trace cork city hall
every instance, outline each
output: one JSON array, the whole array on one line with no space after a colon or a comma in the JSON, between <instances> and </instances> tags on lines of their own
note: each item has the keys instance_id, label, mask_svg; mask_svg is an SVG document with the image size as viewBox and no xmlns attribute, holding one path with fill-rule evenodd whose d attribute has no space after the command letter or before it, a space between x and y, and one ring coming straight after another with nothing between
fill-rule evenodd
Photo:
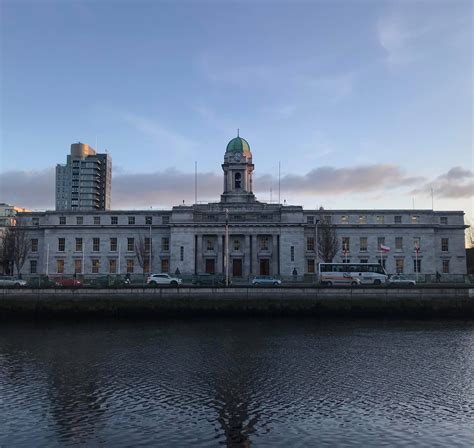
<instances>
[{"instance_id":1,"label":"cork city hall","mask_svg":"<svg viewBox=\"0 0 474 448\"><path fill-rule=\"evenodd\" d=\"M332 229L337 240L333 262L368 263L381 263L389 274L400 273L430 276L437 274L466 274L466 260L464 244L464 213L460 211L408 210L347 210L305 209L301 206L260 202L254 196L252 177L254 166L249 143L238 135L227 144L223 164L223 191L218 202L175 206L168 210L109 210L107 206L82 206L80 197L71 203L61 197L62 205L53 211L19 213L18 224L26 227L31 246L21 274L46 274L53 276L111 274L178 273L182 275L211 274L228 275L233 282L247 282L254 275L269 275L282 277L314 278L321 255L321 234L323 227Z\"/></svg>"}]
</instances>

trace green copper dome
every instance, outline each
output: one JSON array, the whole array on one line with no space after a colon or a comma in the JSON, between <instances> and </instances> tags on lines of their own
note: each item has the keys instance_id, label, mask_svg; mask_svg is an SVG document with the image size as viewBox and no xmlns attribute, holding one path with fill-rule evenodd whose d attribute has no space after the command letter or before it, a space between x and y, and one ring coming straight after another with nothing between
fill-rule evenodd
<instances>
[{"instance_id":1,"label":"green copper dome","mask_svg":"<svg viewBox=\"0 0 474 448\"><path fill-rule=\"evenodd\" d=\"M238 136L238 137L232 139L228 144L226 150L226 152L237 153L242 153L245 155L251 155L249 143L244 139Z\"/></svg>"}]
</instances>

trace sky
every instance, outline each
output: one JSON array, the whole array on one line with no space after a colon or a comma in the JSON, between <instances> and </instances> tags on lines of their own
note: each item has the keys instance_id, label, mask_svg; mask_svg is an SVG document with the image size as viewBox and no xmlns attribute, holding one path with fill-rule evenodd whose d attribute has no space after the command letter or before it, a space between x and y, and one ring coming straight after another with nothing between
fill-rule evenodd
<instances>
[{"instance_id":1,"label":"sky","mask_svg":"<svg viewBox=\"0 0 474 448\"><path fill-rule=\"evenodd\" d=\"M199 201L218 201L222 192L222 165L226 144L238 133L249 142L253 156L255 194L260 201L279 201L308 208L345 209L410 209L465 210L467 219L474 222L473 103L473 2L457 0L409 1L200 1L144 1L84 0L42 1L1 0L1 80L0 201L36 210L54 208L55 165L65 163L71 144L79 141L111 154L113 162L112 209L168 208L179 203L194 203L194 170L197 162Z\"/></svg>"}]
</instances>

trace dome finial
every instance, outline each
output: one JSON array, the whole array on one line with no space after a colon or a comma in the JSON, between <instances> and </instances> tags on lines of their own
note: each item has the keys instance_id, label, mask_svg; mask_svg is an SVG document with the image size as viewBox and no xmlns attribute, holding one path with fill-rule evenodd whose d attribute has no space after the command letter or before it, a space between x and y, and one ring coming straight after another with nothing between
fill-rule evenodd
<instances>
[{"instance_id":1,"label":"dome finial","mask_svg":"<svg viewBox=\"0 0 474 448\"><path fill-rule=\"evenodd\" d=\"M239 137L239 127L237 130L237 137Z\"/></svg>"}]
</instances>

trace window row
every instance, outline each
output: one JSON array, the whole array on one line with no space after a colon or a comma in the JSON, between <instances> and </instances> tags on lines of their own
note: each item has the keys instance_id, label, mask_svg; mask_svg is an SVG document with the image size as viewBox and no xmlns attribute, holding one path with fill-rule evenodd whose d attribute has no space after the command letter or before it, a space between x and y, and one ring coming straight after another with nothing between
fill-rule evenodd
<instances>
[{"instance_id":1,"label":"window row","mask_svg":"<svg viewBox=\"0 0 474 448\"><path fill-rule=\"evenodd\" d=\"M385 237L377 237L377 251L389 252L392 249L386 245ZM348 253L351 249L351 237L342 237L341 242L341 250ZM367 252L369 241L368 237L359 237L359 252ZM395 237L394 242L396 251L400 251L404 250L404 237ZM421 237L415 237L411 239L412 243L411 243L413 250L419 252L421 249ZM315 251L315 237L308 237L306 240L306 251ZM449 252L449 238L441 238L440 243L440 250L443 252Z\"/></svg>"},{"instance_id":2,"label":"window row","mask_svg":"<svg viewBox=\"0 0 474 448\"><path fill-rule=\"evenodd\" d=\"M409 217L402 215L395 215L389 219L384 215L375 215L373 220L366 215L358 215L354 217L349 215L341 215L339 218L339 223L344 224L354 223L363 225L364 224L372 223L379 224L401 224L405 223L418 224L420 223L420 215L410 215ZM322 218L317 216L309 215L307 218L307 224L321 224L321 218L326 224L330 224L334 221L332 216L326 215ZM448 216L439 216L439 223L442 225L448 225Z\"/></svg>"},{"instance_id":3,"label":"window row","mask_svg":"<svg viewBox=\"0 0 474 448\"><path fill-rule=\"evenodd\" d=\"M119 216L112 216L108 217L102 216L93 216L93 225L99 225L103 224L118 225L119 223ZM136 225L136 216L127 216L127 221L128 225ZM84 216L75 216L75 224L80 225L84 224ZM68 216L59 216L59 225L66 225ZM153 216L145 216L145 225L153 225ZM169 224L170 217L167 215L161 217L161 224ZM33 225L39 225L39 218L33 218ZM108 222L105 218L109 218Z\"/></svg>"}]
</instances>

